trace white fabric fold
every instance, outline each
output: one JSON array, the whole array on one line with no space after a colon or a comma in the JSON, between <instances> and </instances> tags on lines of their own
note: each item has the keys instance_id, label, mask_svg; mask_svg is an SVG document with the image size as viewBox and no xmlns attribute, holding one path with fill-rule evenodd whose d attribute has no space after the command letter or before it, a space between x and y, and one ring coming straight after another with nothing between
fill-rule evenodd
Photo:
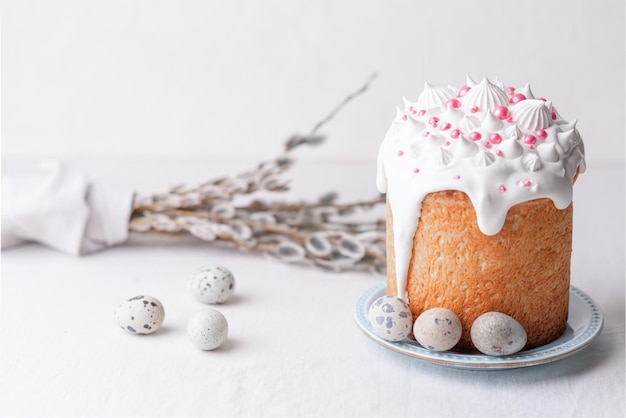
<instances>
[{"instance_id":1,"label":"white fabric fold","mask_svg":"<svg viewBox=\"0 0 626 418\"><path fill-rule=\"evenodd\" d=\"M32 172L25 175L2 177L2 249L15 246L28 241L34 241L71 255L80 255L89 253L124 242L128 237L128 225L132 209L133 191L126 187L89 181L85 175L58 162L45 162Z\"/></svg>"}]
</instances>

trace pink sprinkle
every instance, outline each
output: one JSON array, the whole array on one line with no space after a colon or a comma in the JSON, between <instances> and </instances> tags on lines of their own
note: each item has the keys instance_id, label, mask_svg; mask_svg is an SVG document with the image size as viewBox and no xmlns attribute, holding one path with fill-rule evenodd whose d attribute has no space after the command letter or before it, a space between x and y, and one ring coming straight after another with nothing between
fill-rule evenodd
<instances>
[{"instance_id":1,"label":"pink sprinkle","mask_svg":"<svg viewBox=\"0 0 626 418\"><path fill-rule=\"evenodd\" d=\"M501 150L497 150L495 153L497 156L502 157L504 155L502 151Z\"/></svg>"},{"instance_id":2,"label":"pink sprinkle","mask_svg":"<svg viewBox=\"0 0 626 418\"><path fill-rule=\"evenodd\" d=\"M419 168L415 168L414 167L413 172L417 174L418 172L419 174L420 170Z\"/></svg>"},{"instance_id":3,"label":"pink sprinkle","mask_svg":"<svg viewBox=\"0 0 626 418\"><path fill-rule=\"evenodd\" d=\"M502 139L500 134L496 133L492 133L489 137L489 141L494 144L498 144L502 142Z\"/></svg>"},{"instance_id":4,"label":"pink sprinkle","mask_svg":"<svg viewBox=\"0 0 626 418\"><path fill-rule=\"evenodd\" d=\"M457 180L461 178L460 175L455 175L454 174L453 179Z\"/></svg>"},{"instance_id":5,"label":"pink sprinkle","mask_svg":"<svg viewBox=\"0 0 626 418\"><path fill-rule=\"evenodd\" d=\"M422 116L426 114L426 110L424 109L420 109L422 110L419 110L417 114L418 116Z\"/></svg>"},{"instance_id":6,"label":"pink sprinkle","mask_svg":"<svg viewBox=\"0 0 626 418\"><path fill-rule=\"evenodd\" d=\"M521 101L526 100L526 96L520 93L516 93L511 97L510 102L511 104L515 104Z\"/></svg>"},{"instance_id":7,"label":"pink sprinkle","mask_svg":"<svg viewBox=\"0 0 626 418\"><path fill-rule=\"evenodd\" d=\"M474 106L470 108L470 112L473 113L475 113L479 111L479 107L478 106Z\"/></svg>"},{"instance_id":8,"label":"pink sprinkle","mask_svg":"<svg viewBox=\"0 0 626 418\"><path fill-rule=\"evenodd\" d=\"M530 134L528 134L524 136L524 143L529 144L534 144L536 141L536 137Z\"/></svg>"},{"instance_id":9,"label":"pink sprinkle","mask_svg":"<svg viewBox=\"0 0 626 418\"><path fill-rule=\"evenodd\" d=\"M401 150L399 150L397 154L399 157L403 156L404 154L405 153Z\"/></svg>"},{"instance_id":10,"label":"pink sprinkle","mask_svg":"<svg viewBox=\"0 0 626 418\"><path fill-rule=\"evenodd\" d=\"M545 139L547 136L547 132L543 129L537 129L535 132L537 137L541 139Z\"/></svg>"},{"instance_id":11,"label":"pink sprinkle","mask_svg":"<svg viewBox=\"0 0 626 418\"><path fill-rule=\"evenodd\" d=\"M555 112L553 111L551 111L551 117L554 121L557 117L557 116Z\"/></svg>"},{"instance_id":12,"label":"pink sprinkle","mask_svg":"<svg viewBox=\"0 0 626 418\"><path fill-rule=\"evenodd\" d=\"M445 105L447 109L448 108L450 107L454 108L458 108L461 106L461 102L458 100L453 98L453 99L448 100Z\"/></svg>"},{"instance_id":13,"label":"pink sprinkle","mask_svg":"<svg viewBox=\"0 0 626 418\"><path fill-rule=\"evenodd\" d=\"M513 87L507 87L507 92L511 97L515 92L515 88Z\"/></svg>"},{"instance_id":14,"label":"pink sprinkle","mask_svg":"<svg viewBox=\"0 0 626 418\"><path fill-rule=\"evenodd\" d=\"M501 185L500 184L499 189L501 192L506 192L507 188L503 185Z\"/></svg>"},{"instance_id":15,"label":"pink sprinkle","mask_svg":"<svg viewBox=\"0 0 626 418\"><path fill-rule=\"evenodd\" d=\"M451 138L456 139L460 136L461 132L459 129L455 129L450 132L450 134Z\"/></svg>"},{"instance_id":16,"label":"pink sprinkle","mask_svg":"<svg viewBox=\"0 0 626 418\"><path fill-rule=\"evenodd\" d=\"M530 187L532 183L531 182L530 180L526 180L523 182L523 186L528 187Z\"/></svg>"},{"instance_id":17,"label":"pink sprinkle","mask_svg":"<svg viewBox=\"0 0 626 418\"><path fill-rule=\"evenodd\" d=\"M535 148L536 147L532 144L529 144L528 147L530 150L534 150Z\"/></svg>"},{"instance_id":18,"label":"pink sprinkle","mask_svg":"<svg viewBox=\"0 0 626 418\"><path fill-rule=\"evenodd\" d=\"M512 123L513 122L513 118L511 117L509 117L505 120L509 123Z\"/></svg>"},{"instance_id":19,"label":"pink sprinkle","mask_svg":"<svg viewBox=\"0 0 626 418\"><path fill-rule=\"evenodd\" d=\"M447 122L440 125L440 129L443 131L447 130L451 128L451 124Z\"/></svg>"},{"instance_id":20,"label":"pink sprinkle","mask_svg":"<svg viewBox=\"0 0 626 418\"><path fill-rule=\"evenodd\" d=\"M410 109L411 114L415 115L417 112L415 109Z\"/></svg>"},{"instance_id":21,"label":"pink sprinkle","mask_svg":"<svg viewBox=\"0 0 626 418\"><path fill-rule=\"evenodd\" d=\"M444 144L444 146L450 146L451 144L451 142L450 141L446 141Z\"/></svg>"},{"instance_id":22,"label":"pink sprinkle","mask_svg":"<svg viewBox=\"0 0 626 418\"><path fill-rule=\"evenodd\" d=\"M479 132L475 131L474 131L469 134L469 139L471 139L473 141L477 141L481 139L482 137L482 136Z\"/></svg>"},{"instance_id":23,"label":"pink sprinkle","mask_svg":"<svg viewBox=\"0 0 626 418\"><path fill-rule=\"evenodd\" d=\"M434 116L430 118L428 123L433 127L437 127L437 125L440 119L437 117Z\"/></svg>"},{"instance_id":24,"label":"pink sprinkle","mask_svg":"<svg viewBox=\"0 0 626 418\"><path fill-rule=\"evenodd\" d=\"M469 86L465 85L460 88L458 92L457 97L461 97L465 96L470 89L471 89Z\"/></svg>"},{"instance_id":25,"label":"pink sprinkle","mask_svg":"<svg viewBox=\"0 0 626 418\"><path fill-rule=\"evenodd\" d=\"M413 112L414 111L414 107L413 106L409 106L408 109L409 111Z\"/></svg>"},{"instance_id":26,"label":"pink sprinkle","mask_svg":"<svg viewBox=\"0 0 626 418\"><path fill-rule=\"evenodd\" d=\"M491 142L487 141L484 141L483 144L486 148L491 148L492 145Z\"/></svg>"},{"instance_id":27,"label":"pink sprinkle","mask_svg":"<svg viewBox=\"0 0 626 418\"><path fill-rule=\"evenodd\" d=\"M505 106L496 106L493 110L492 112L494 116L501 120L503 120L509 117L509 111L507 107Z\"/></svg>"},{"instance_id":28,"label":"pink sprinkle","mask_svg":"<svg viewBox=\"0 0 626 418\"><path fill-rule=\"evenodd\" d=\"M424 137L427 137L431 134L430 133L429 131L425 131L423 134Z\"/></svg>"},{"instance_id":29,"label":"pink sprinkle","mask_svg":"<svg viewBox=\"0 0 626 418\"><path fill-rule=\"evenodd\" d=\"M406 121L408 118L409 117L405 114L402 116L402 120Z\"/></svg>"}]
</instances>

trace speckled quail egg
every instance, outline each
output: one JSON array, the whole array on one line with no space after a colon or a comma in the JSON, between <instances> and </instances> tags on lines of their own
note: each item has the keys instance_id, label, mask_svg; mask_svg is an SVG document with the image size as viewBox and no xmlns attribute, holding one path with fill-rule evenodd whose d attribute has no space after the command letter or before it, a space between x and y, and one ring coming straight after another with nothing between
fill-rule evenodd
<instances>
[{"instance_id":1,"label":"speckled quail egg","mask_svg":"<svg viewBox=\"0 0 626 418\"><path fill-rule=\"evenodd\" d=\"M519 351L525 346L527 339L527 335L522 325L510 316L499 312L488 312L479 316L473 323L471 329L471 339L476 348L484 354L498 356L514 354Z\"/></svg>"},{"instance_id":2,"label":"speckled quail egg","mask_svg":"<svg viewBox=\"0 0 626 418\"><path fill-rule=\"evenodd\" d=\"M235 282L233 274L226 268L222 266L206 266L194 272L188 280L187 285L189 289L200 302L211 304L218 304L223 303L230 299L234 292L235 286Z\"/></svg>"},{"instance_id":3,"label":"speckled quail egg","mask_svg":"<svg viewBox=\"0 0 626 418\"><path fill-rule=\"evenodd\" d=\"M156 297L140 295L129 299L120 304L115 312L115 317L119 326L126 331L132 334L150 334L158 330L161 326L163 322L165 314L164 307Z\"/></svg>"},{"instance_id":4,"label":"speckled quail egg","mask_svg":"<svg viewBox=\"0 0 626 418\"><path fill-rule=\"evenodd\" d=\"M451 310L444 308L431 308L421 313L416 320L413 327L413 334L419 344L428 349L434 351L444 351L449 350L455 346L460 340L462 333L462 326L457 316Z\"/></svg>"},{"instance_id":5,"label":"speckled quail egg","mask_svg":"<svg viewBox=\"0 0 626 418\"><path fill-rule=\"evenodd\" d=\"M410 333L412 328L412 315L407 304L401 299L395 296L383 296L378 298L373 302L368 311L368 319L372 327L374 334L383 339L389 341L400 341L407 337Z\"/></svg>"},{"instance_id":6,"label":"speckled quail egg","mask_svg":"<svg viewBox=\"0 0 626 418\"><path fill-rule=\"evenodd\" d=\"M228 330L228 323L223 314L216 310L212 309L204 309L195 313L189 318L187 326L187 334L192 343L197 347L203 350L214 350L221 346L227 338Z\"/></svg>"}]
</instances>

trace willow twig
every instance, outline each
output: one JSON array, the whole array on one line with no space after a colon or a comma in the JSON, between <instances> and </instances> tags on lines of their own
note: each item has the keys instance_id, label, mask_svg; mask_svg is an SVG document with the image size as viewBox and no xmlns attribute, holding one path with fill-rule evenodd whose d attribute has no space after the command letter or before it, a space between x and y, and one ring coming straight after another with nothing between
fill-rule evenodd
<instances>
[{"instance_id":1,"label":"willow twig","mask_svg":"<svg viewBox=\"0 0 626 418\"><path fill-rule=\"evenodd\" d=\"M235 204L236 197L240 195L250 195L259 191L280 192L288 189L289 180L281 177L295 163L289 154L295 149L303 145L319 145L326 139L318 134L319 130L336 116L347 104L366 91L375 78L374 73L362 87L350 94L322 119L313 126L308 135L294 135L287 140L282 155L257 165L254 169L232 176L225 176L203 182L193 187L179 185L171 188L165 193L136 197L129 227L132 232L150 234L155 233L169 236L192 235L213 245L267 254L286 262L317 266L327 270L335 271L368 269L381 274L385 269L385 242L384 237L385 221L380 219L362 222L350 221L349 216L356 210L369 210L385 202L381 196L344 203L336 203L337 197L335 193L329 193L314 202L294 202L280 203L255 200L247 204Z\"/></svg>"}]
</instances>

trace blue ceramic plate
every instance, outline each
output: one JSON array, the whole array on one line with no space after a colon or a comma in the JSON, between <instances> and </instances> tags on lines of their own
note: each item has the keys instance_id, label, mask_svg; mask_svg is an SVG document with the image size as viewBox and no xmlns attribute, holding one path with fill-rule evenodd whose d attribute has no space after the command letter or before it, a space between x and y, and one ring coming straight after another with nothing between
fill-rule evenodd
<instances>
[{"instance_id":1,"label":"blue ceramic plate","mask_svg":"<svg viewBox=\"0 0 626 418\"><path fill-rule=\"evenodd\" d=\"M558 360L574 354L588 346L600 334L603 324L603 316L597 304L585 293L573 286L570 287L569 317L566 330L562 336L548 345L525 351L519 352L509 356L491 356L479 354L463 354L450 351L436 352L425 349L413 340L408 339L398 342L390 342L382 339L374 334L367 318L368 309L374 300L385 294L385 283L379 283L366 291L359 299L355 311L355 319L358 326L371 339L384 347L405 355L437 364L459 368L469 369L494 370L527 367L546 363Z\"/></svg>"}]
</instances>

